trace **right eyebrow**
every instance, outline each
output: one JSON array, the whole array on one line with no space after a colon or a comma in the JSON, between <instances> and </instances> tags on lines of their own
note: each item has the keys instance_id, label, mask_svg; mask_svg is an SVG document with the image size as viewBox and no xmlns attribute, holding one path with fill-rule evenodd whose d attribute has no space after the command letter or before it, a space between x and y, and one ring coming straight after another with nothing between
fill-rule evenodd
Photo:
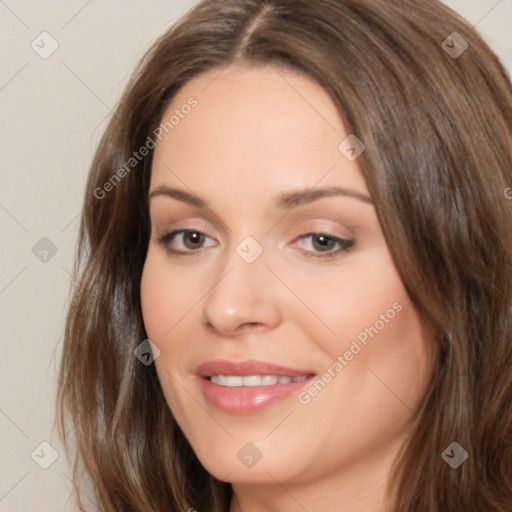
<instances>
[{"instance_id":1,"label":"right eyebrow","mask_svg":"<svg viewBox=\"0 0 512 512\"><path fill-rule=\"evenodd\" d=\"M198 208L204 209L208 209L210 208L207 202L197 196L190 193L184 190L170 187L164 185L154 188L149 194L149 198L151 199L158 196L166 196L177 200L181 202L189 204Z\"/></svg>"}]
</instances>

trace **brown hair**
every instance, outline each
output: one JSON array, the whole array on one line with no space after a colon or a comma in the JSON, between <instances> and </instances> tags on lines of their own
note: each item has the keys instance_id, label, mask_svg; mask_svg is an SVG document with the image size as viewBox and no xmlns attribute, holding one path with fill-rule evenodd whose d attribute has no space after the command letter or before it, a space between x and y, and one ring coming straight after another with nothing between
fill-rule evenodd
<instances>
[{"instance_id":1,"label":"brown hair","mask_svg":"<svg viewBox=\"0 0 512 512\"><path fill-rule=\"evenodd\" d=\"M291 69L307 75L320 84L333 99L349 133L355 133L367 146L359 160L391 253L409 295L436 342L437 356L431 384L412 426L410 438L396 465L393 511L432 512L460 510L506 512L512 508L512 202L504 197L512 184L512 87L502 65L474 29L449 8L434 0L207 0L198 5L157 41L139 64L99 145L88 179L75 268L76 284L67 319L58 394L59 428L68 443L71 429L76 442L75 483L87 474L102 512L195 510L227 511L231 497L230 484L216 480L203 469L169 411L153 365L143 366L132 353L146 336L142 319L139 287L150 231L147 197L153 152L126 167L126 163L157 128L168 105L182 85L204 71L239 63ZM469 453L467 461L453 470L440 455L454 441ZM459 56L449 53L455 31L469 47ZM111 179L124 164L123 179ZM87 510L82 494L76 493L82 510Z\"/></svg>"}]
</instances>

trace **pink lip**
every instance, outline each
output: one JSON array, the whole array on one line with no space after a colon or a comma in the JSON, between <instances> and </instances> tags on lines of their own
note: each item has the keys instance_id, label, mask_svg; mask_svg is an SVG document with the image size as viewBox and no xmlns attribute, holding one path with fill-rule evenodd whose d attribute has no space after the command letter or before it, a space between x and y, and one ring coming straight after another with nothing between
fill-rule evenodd
<instances>
[{"instance_id":1,"label":"pink lip","mask_svg":"<svg viewBox=\"0 0 512 512\"><path fill-rule=\"evenodd\" d=\"M254 361L232 362L224 360L206 362L198 367L197 374L200 378L201 388L205 399L213 406L223 411L238 414L248 414L260 411L274 403L296 394L306 385L308 385L314 376L314 372L289 368L260 361ZM277 384L270 386L238 387L227 387L214 384L207 378L213 375L228 375L237 376L260 375L270 375L295 377L307 375L306 379L300 382L285 384Z\"/></svg>"}]
</instances>

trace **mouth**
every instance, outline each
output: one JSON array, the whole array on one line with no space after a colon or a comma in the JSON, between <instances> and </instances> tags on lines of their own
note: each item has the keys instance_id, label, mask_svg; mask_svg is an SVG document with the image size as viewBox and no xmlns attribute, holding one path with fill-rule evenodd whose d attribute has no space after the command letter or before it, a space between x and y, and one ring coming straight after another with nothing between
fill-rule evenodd
<instances>
[{"instance_id":1,"label":"mouth","mask_svg":"<svg viewBox=\"0 0 512 512\"><path fill-rule=\"evenodd\" d=\"M233 362L217 360L202 364L197 371L197 375L200 379L202 393L207 402L214 407L228 413L237 414L251 414L267 408L276 402L284 400L295 395L317 375L313 371L289 368L270 363L258 361Z\"/></svg>"}]
</instances>

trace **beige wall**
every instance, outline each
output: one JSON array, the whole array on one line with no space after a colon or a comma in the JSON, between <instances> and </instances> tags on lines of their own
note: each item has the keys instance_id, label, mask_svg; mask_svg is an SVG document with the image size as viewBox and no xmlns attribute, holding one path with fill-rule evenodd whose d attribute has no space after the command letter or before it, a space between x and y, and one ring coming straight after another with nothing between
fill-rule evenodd
<instances>
[{"instance_id":1,"label":"beige wall","mask_svg":"<svg viewBox=\"0 0 512 512\"><path fill-rule=\"evenodd\" d=\"M0 43L3 49L0 70L1 167L0 210L1 233L0 300L2 331L0 366L1 383L0 390L0 512L73 511L68 499L72 486L67 476L70 472L53 426L56 370L62 343L61 337L80 209L86 173L96 142L132 68L149 44L195 2L191 0L159 0L143 1L86 0L48 1L0 0ZM512 0L448 0L449 4L475 24L507 66L512 71L512 35L508 26L512 17ZM60 455L46 470L39 466L52 463L52 451L43 441L51 443ZM47 57L54 44L59 43L56 51ZM44 30L51 35L38 37Z\"/></svg>"}]
</instances>

